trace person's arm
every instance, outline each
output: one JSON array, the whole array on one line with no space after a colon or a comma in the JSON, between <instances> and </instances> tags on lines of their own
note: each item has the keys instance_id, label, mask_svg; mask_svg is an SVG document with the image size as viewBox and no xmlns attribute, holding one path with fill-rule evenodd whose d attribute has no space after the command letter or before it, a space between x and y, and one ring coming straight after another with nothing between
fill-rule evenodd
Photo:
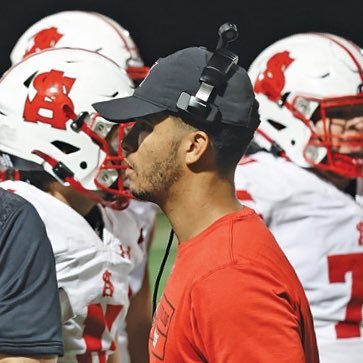
<instances>
[{"instance_id":1,"label":"person's arm","mask_svg":"<svg viewBox=\"0 0 363 363\"><path fill-rule=\"evenodd\" d=\"M0 201L0 329L0 352L2 359L7 361L17 359L24 361L30 359L37 361L54 361L58 355L63 354L63 345L60 310L54 258L52 250L44 225L34 207L21 198L15 195L7 196L2 193Z\"/></svg>"},{"instance_id":2,"label":"person's arm","mask_svg":"<svg viewBox=\"0 0 363 363\"><path fill-rule=\"evenodd\" d=\"M147 362L149 360L148 347L148 343L152 320L151 296L149 275L147 262L154 235L155 227L155 221L151 229L146 242L146 250L144 270L144 276L141 288L136 295L131 298L129 310L126 319L126 329L128 337L128 347L131 363Z\"/></svg>"},{"instance_id":3,"label":"person's arm","mask_svg":"<svg viewBox=\"0 0 363 363\"><path fill-rule=\"evenodd\" d=\"M115 344L115 349L114 353L109 356L107 360L107 363L122 363L120 348L118 344ZM116 343L118 340L118 336L115 340ZM144 362L146 363L146 361Z\"/></svg>"},{"instance_id":4,"label":"person's arm","mask_svg":"<svg viewBox=\"0 0 363 363\"><path fill-rule=\"evenodd\" d=\"M126 319L126 329L128 337L128 347L130 358L132 363L148 362L149 358L148 351L148 343L151 326L151 314L152 316L149 276L147 266L146 268L142 286L139 292L131 298L129 310Z\"/></svg>"},{"instance_id":5,"label":"person's arm","mask_svg":"<svg viewBox=\"0 0 363 363\"><path fill-rule=\"evenodd\" d=\"M57 357L44 357L38 356L30 357L14 356L0 355L0 363L56 363L57 361Z\"/></svg>"},{"instance_id":6,"label":"person's arm","mask_svg":"<svg viewBox=\"0 0 363 363\"><path fill-rule=\"evenodd\" d=\"M209 363L219 363L223 362L236 363L243 362L266 363L274 362L285 363L306 363L302 341L303 329L299 321L299 308L289 296L288 292L281 288L281 285L265 272L263 267L258 268L252 265L228 267L216 271L197 283L191 293L191 333L198 349Z\"/></svg>"},{"instance_id":7,"label":"person's arm","mask_svg":"<svg viewBox=\"0 0 363 363\"><path fill-rule=\"evenodd\" d=\"M62 323L64 323L73 318L75 315L73 312L72 307L70 301L66 292L63 288L59 288L59 296L61 311Z\"/></svg>"}]
</instances>

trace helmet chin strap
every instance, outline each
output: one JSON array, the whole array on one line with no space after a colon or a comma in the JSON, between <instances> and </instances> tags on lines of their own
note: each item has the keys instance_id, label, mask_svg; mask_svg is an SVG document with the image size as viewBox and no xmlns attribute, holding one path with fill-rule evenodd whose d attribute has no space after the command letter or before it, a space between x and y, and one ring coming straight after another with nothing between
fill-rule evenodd
<instances>
[{"instance_id":1,"label":"helmet chin strap","mask_svg":"<svg viewBox=\"0 0 363 363\"><path fill-rule=\"evenodd\" d=\"M259 134L269 145L268 151L272 153L275 156L279 156L289 160L284 150L280 147L278 143L277 143L271 138L263 131L257 128L256 133Z\"/></svg>"},{"instance_id":2,"label":"helmet chin strap","mask_svg":"<svg viewBox=\"0 0 363 363\"><path fill-rule=\"evenodd\" d=\"M83 194L85 197L93 201L98 204L100 204L105 207L108 207L115 210L122 210L127 208L129 204L129 200L127 197L119 196L114 195L115 199L113 200L107 200L96 195L91 191L87 189L86 189L77 181L72 177L68 178L64 181L68 182L71 187L76 190Z\"/></svg>"},{"instance_id":3,"label":"helmet chin strap","mask_svg":"<svg viewBox=\"0 0 363 363\"><path fill-rule=\"evenodd\" d=\"M128 207L129 203L129 198L122 196L120 196L114 200L108 201L98 196L93 192L83 187L81 183L75 179L72 171L66 167L63 163L59 162L50 156L38 150L33 150L32 154L33 153L41 158L52 167L53 171L58 177L60 179L67 183L74 189L80 192L87 198L93 201L97 204L103 205L104 207L108 207L117 210L122 210Z\"/></svg>"},{"instance_id":4,"label":"helmet chin strap","mask_svg":"<svg viewBox=\"0 0 363 363\"><path fill-rule=\"evenodd\" d=\"M0 183L1 181L12 180L21 180L21 178L20 171L16 169L6 169L8 170L2 171L0 169Z\"/></svg>"},{"instance_id":5,"label":"helmet chin strap","mask_svg":"<svg viewBox=\"0 0 363 363\"><path fill-rule=\"evenodd\" d=\"M114 196L113 194L114 199L113 200L109 200L103 199L99 202L105 207L108 207L115 210L122 210L126 209L129 205L130 201L130 199L125 196Z\"/></svg>"},{"instance_id":6,"label":"helmet chin strap","mask_svg":"<svg viewBox=\"0 0 363 363\"><path fill-rule=\"evenodd\" d=\"M319 163L319 169L330 171L347 179L351 179L360 178L363 173L363 159L357 158L352 159L350 156L338 153L332 153L332 158L333 156L334 161L329 164L331 165L326 166L322 163Z\"/></svg>"},{"instance_id":7,"label":"helmet chin strap","mask_svg":"<svg viewBox=\"0 0 363 363\"><path fill-rule=\"evenodd\" d=\"M129 199L132 198L132 195L125 195L113 194L112 191L106 188L95 179L95 184L103 191L113 196L114 200L106 200L102 198L96 196L90 191L84 188L79 182L75 180L73 173L69 170L72 175L67 175L68 179L63 179L66 181L75 189L86 195L89 199L94 200L106 207L109 207L116 210L122 210L128 207L129 203ZM71 125L72 130L77 133L81 131L88 135L94 142L98 144L103 151L105 151L108 156L109 152L109 146L106 140L88 127L85 121L88 115L89 116L88 112L82 112L78 115L71 109L66 105L63 108L63 109L67 116L73 121ZM56 164L57 162L55 159L54 161Z\"/></svg>"}]
</instances>

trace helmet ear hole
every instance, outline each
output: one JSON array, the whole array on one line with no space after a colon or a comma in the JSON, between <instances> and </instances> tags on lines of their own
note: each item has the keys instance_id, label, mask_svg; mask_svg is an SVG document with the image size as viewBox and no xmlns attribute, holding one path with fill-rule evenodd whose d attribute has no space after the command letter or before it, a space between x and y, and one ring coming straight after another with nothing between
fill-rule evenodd
<instances>
[{"instance_id":1,"label":"helmet ear hole","mask_svg":"<svg viewBox=\"0 0 363 363\"><path fill-rule=\"evenodd\" d=\"M38 73L37 71L35 72L28 77L23 83L26 88L30 88L29 87L33 79L36 75Z\"/></svg>"},{"instance_id":2,"label":"helmet ear hole","mask_svg":"<svg viewBox=\"0 0 363 363\"><path fill-rule=\"evenodd\" d=\"M267 119L267 122L272 126L279 131L286 128L286 126L282 124L277 121L271 119Z\"/></svg>"},{"instance_id":3,"label":"helmet ear hole","mask_svg":"<svg viewBox=\"0 0 363 363\"><path fill-rule=\"evenodd\" d=\"M65 154L71 154L80 150L77 146L76 148L75 146L65 142L61 141L53 141L52 144Z\"/></svg>"}]
</instances>

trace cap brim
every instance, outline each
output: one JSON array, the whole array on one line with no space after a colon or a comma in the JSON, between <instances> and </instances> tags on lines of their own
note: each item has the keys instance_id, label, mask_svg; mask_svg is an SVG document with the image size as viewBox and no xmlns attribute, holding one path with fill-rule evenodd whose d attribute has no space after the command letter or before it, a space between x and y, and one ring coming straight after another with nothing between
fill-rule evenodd
<instances>
[{"instance_id":1,"label":"cap brim","mask_svg":"<svg viewBox=\"0 0 363 363\"><path fill-rule=\"evenodd\" d=\"M113 100L95 103L91 106L103 117L108 120L115 122L121 123L126 122L132 119L149 115L158 113L167 110L167 108L156 105L142 99L133 96L128 97L115 99Z\"/></svg>"}]
</instances>

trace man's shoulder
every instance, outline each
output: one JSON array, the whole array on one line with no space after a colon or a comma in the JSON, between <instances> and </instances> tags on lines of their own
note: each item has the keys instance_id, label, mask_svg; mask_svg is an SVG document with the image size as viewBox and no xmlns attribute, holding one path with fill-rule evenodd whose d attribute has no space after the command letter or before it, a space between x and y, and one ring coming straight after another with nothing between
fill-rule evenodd
<instances>
[{"instance_id":1,"label":"man's shoulder","mask_svg":"<svg viewBox=\"0 0 363 363\"><path fill-rule=\"evenodd\" d=\"M36 209L29 201L18 195L0 188L0 242L2 247L7 246L15 251L19 246L22 250L17 252L19 256L25 253L36 250L39 245L43 246L49 243L45 234L45 228Z\"/></svg>"},{"instance_id":2,"label":"man's shoulder","mask_svg":"<svg viewBox=\"0 0 363 363\"><path fill-rule=\"evenodd\" d=\"M0 208L7 208L16 209L23 206L24 205L28 204L28 203L25 199L14 193L10 191L8 191L4 189L0 186L0 199L1 203L0 204Z\"/></svg>"},{"instance_id":3,"label":"man's shoulder","mask_svg":"<svg viewBox=\"0 0 363 363\"><path fill-rule=\"evenodd\" d=\"M4 225L11 215L17 211L18 210L25 207L26 206L30 206L30 203L25 200L25 199L14 193L5 190L0 187L0 228Z\"/></svg>"},{"instance_id":4,"label":"man's shoulder","mask_svg":"<svg viewBox=\"0 0 363 363\"><path fill-rule=\"evenodd\" d=\"M235 183L237 196L240 201L256 210L261 215L269 226L271 222L277 215L281 217L283 211L287 211L287 216L291 217L291 213L300 214L302 205L310 207L316 204L317 200L324 198L329 187L328 183L320 178L310 171L300 167L289 161L265 152L261 152L251 155L246 160L241 162L237 167L235 175Z\"/></svg>"},{"instance_id":5,"label":"man's shoulder","mask_svg":"<svg viewBox=\"0 0 363 363\"><path fill-rule=\"evenodd\" d=\"M248 218L234 221L231 230L229 248L230 258L233 263L237 265L248 265L250 269L254 266L258 270L264 271L269 274L277 276L283 280L289 275L295 279L292 267L272 233L261 218L254 213Z\"/></svg>"},{"instance_id":6,"label":"man's shoulder","mask_svg":"<svg viewBox=\"0 0 363 363\"><path fill-rule=\"evenodd\" d=\"M298 188L301 185L305 185L307 180L311 180L315 179L313 175L306 170L283 158L275 156L267 152L262 151L251 155L242 159L237 166L235 179L236 183L244 180L251 183L256 183L261 187L267 188L267 192L272 186L275 190L282 189ZM305 179L303 184L300 179Z\"/></svg>"},{"instance_id":7,"label":"man's shoulder","mask_svg":"<svg viewBox=\"0 0 363 363\"><path fill-rule=\"evenodd\" d=\"M243 259L250 255L262 256L266 253L270 253L276 249L280 252L274 237L262 218L253 211L253 213L246 214L248 218L234 220L232 225L230 238L231 252L234 256L234 260L238 257ZM250 209L246 207L244 208L250 211Z\"/></svg>"},{"instance_id":8,"label":"man's shoulder","mask_svg":"<svg viewBox=\"0 0 363 363\"><path fill-rule=\"evenodd\" d=\"M251 209L245 206L241 211L227 215L216 222L194 240L193 247L183 246L180 248L189 254L189 262L194 261L198 267L199 272L203 271L207 273L216 267L218 269L222 266L227 266L245 262L247 258L251 259L254 256L259 256L264 255L265 250L279 249L272 235L260 217Z\"/></svg>"},{"instance_id":9,"label":"man's shoulder","mask_svg":"<svg viewBox=\"0 0 363 363\"><path fill-rule=\"evenodd\" d=\"M273 155L266 152L260 152L243 158L237 166L235 173L235 185L238 198L244 202L245 196L243 193L248 192L249 197L258 202L275 203L279 201L284 201L290 198L296 188L297 181L291 179L295 179L295 172L297 167L283 159L274 157Z\"/></svg>"}]
</instances>

